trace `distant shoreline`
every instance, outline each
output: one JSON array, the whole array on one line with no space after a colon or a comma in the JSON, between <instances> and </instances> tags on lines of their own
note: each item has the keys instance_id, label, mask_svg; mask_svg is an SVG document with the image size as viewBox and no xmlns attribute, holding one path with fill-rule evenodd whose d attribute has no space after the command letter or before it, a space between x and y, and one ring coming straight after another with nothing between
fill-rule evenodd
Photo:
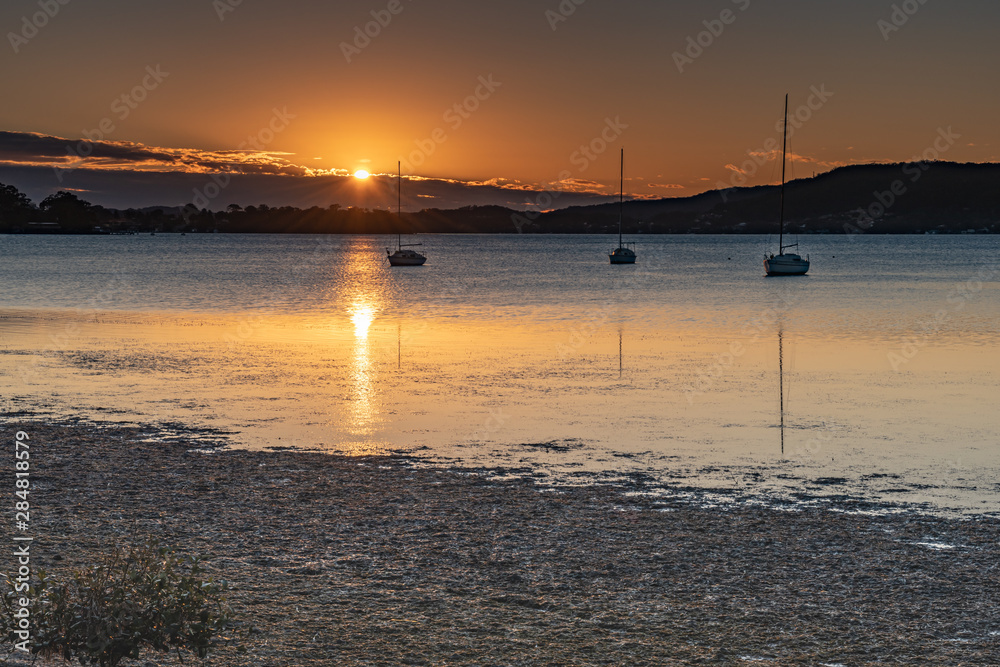
<instances>
[{"instance_id":1,"label":"distant shoreline","mask_svg":"<svg viewBox=\"0 0 1000 667\"><path fill-rule=\"evenodd\" d=\"M153 233L145 232L116 233L100 232L0 232L0 236L132 236L165 235L178 236L185 235L200 236L223 235L335 236L371 236L376 237L395 236L396 232L326 232L322 233L289 231L285 232L266 231L254 232L168 232L158 231ZM448 231L446 232L413 232L413 234L433 236L442 235L510 236L617 236L616 232L504 232ZM946 236L993 235L1000 234L1000 228L993 230L911 232L867 232L864 236ZM634 241L643 237L676 236L760 236L777 235L777 232L699 232L678 233L674 232L655 232L626 235ZM853 236L843 232L812 232L804 231L791 234L801 236Z\"/></svg>"},{"instance_id":2,"label":"distant shoreline","mask_svg":"<svg viewBox=\"0 0 1000 667\"><path fill-rule=\"evenodd\" d=\"M389 197L377 208L361 208L323 200L322 205L288 205L248 204L226 203L220 198L213 209L193 204L121 209L92 204L69 191L58 191L36 205L20 192L16 207L0 221L0 232L28 231L31 226L47 228L31 231L165 233L169 232L375 234L418 233L618 233L620 220L625 235L709 233L759 234L778 233L779 189L773 185L742 187L734 177L731 186L683 197L629 200L620 208L618 202L549 208L558 192L515 191L504 204L470 205L457 208L412 208L429 200L404 200L401 214L396 213L395 197ZM911 163L850 165L785 184L784 232L806 234L917 234L1000 233L1000 163L917 162ZM172 201L185 201L180 193Z\"/></svg>"}]
</instances>

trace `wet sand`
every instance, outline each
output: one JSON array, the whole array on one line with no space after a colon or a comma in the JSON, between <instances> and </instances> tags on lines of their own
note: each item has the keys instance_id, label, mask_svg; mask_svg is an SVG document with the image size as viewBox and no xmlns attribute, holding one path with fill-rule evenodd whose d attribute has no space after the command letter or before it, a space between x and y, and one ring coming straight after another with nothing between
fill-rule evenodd
<instances>
[{"instance_id":1,"label":"wet sand","mask_svg":"<svg viewBox=\"0 0 1000 667\"><path fill-rule=\"evenodd\" d=\"M1000 665L1000 520L961 520L910 514L886 516L815 509L785 511L743 504L705 509L690 499L631 495L628 484L546 489L529 480L497 481L484 471L419 468L403 457L350 458L298 452L195 451L185 442L144 442L148 434L137 428L10 423L8 440L19 427L31 434L33 566L56 572L92 562L96 555L132 538L152 534L179 551L209 557L212 574L231 583L230 603L244 626L238 642L213 655L209 665L641 665L685 664L872 665L896 664ZM176 658L147 653L136 665L178 664Z\"/></svg>"}]
</instances>

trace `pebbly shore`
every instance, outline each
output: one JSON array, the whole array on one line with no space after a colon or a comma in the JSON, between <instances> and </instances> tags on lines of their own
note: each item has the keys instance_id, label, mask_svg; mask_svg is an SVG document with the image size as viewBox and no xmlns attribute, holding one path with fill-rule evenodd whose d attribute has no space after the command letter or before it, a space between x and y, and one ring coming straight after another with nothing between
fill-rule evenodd
<instances>
[{"instance_id":1,"label":"pebbly shore","mask_svg":"<svg viewBox=\"0 0 1000 667\"><path fill-rule=\"evenodd\" d=\"M485 472L419 466L406 457L347 457L290 451L255 452L151 440L142 428L86 424L8 423L8 441L20 427L31 436L33 565L55 573L91 563L100 554L138 537L154 535L181 552L207 557L212 575L230 582L230 603L243 626L237 640L210 657L208 664L224 666L433 665L914 665L1000 665L1000 523L995 518L951 519L910 513L891 515L812 508L785 511L747 504L707 508L688 498L635 496L622 484L546 489L529 480L498 481ZM178 658L150 653L132 665L179 665ZM0 662L22 664L6 646ZM4 522L5 539L10 542L11 524Z\"/></svg>"}]
</instances>

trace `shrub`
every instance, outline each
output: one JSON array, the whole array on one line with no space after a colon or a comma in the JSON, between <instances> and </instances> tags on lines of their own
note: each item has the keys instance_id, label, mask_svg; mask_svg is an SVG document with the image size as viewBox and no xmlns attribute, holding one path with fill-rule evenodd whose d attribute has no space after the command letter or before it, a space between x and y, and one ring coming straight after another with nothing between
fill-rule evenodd
<instances>
[{"instance_id":1,"label":"shrub","mask_svg":"<svg viewBox=\"0 0 1000 667\"><path fill-rule=\"evenodd\" d=\"M188 650L203 658L220 643L222 633L234 627L223 598L228 585L207 579L199 558L178 555L151 539L143 544L117 549L94 567L74 571L64 581L38 571L38 582L29 590L32 638L30 652L44 656L59 656L70 661L77 659L81 665L113 667L126 658L137 658L144 646L162 652ZM0 600L2 607L2 634L10 640L14 637L14 601L25 593L15 593L8 575L7 588Z\"/></svg>"}]
</instances>

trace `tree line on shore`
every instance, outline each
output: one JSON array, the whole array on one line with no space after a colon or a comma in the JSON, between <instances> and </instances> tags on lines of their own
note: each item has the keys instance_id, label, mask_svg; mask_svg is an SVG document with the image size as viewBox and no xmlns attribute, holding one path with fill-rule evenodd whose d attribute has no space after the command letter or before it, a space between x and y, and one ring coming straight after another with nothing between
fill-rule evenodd
<instances>
[{"instance_id":1,"label":"tree line on shore","mask_svg":"<svg viewBox=\"0 0 1000 667\"><path fill-rule=\"evenodd\" d=\"M500 206L471 206L454 209L428 209L398 215L392 211L338 206L301 208L230 204L224 210L214 211L193 206L114 209L92 204L65 190L48 196L37 205L15 187L0 184L0 233L67 233L71 234L177 232L341 234L444 233L618 233L618 203L571 207L548 211L519 211ZM786 184L785 198L786 231L800 233L998 233L1000 224L1000 165L938 163L852 165ZM623 227L626 234L695 233L776 233L779 191L775 185L716 190L689 197L649 200L635 199L624 204Z\"/></svg>"},{"instance_id":2,"label":"tree line on shore","mask_svg":"<svg viewBox=\"0 0 1000 667\"><path fill-rule=\"evenodd\" d=\"M63 234L168 233L291 233L314 234L336 233L355 234L390 234L415 231L433 233L466 232L499 233L516 231L511 218L513 211L499 206L479 206L450 210L426 210L415 213L403 213L401 217L390 211L352 207L343 208L336 204L324 208L316 206L304 209L290 206L274 207L263 204L243 207L233 203L220 212L197 208L190 204L183 207L154 206L141 209L115 209L93 204L68 191L60 191L47 197L37 206L14 186L0 184L0 233L59 233Z\"/></svg>"}]
</instances>

